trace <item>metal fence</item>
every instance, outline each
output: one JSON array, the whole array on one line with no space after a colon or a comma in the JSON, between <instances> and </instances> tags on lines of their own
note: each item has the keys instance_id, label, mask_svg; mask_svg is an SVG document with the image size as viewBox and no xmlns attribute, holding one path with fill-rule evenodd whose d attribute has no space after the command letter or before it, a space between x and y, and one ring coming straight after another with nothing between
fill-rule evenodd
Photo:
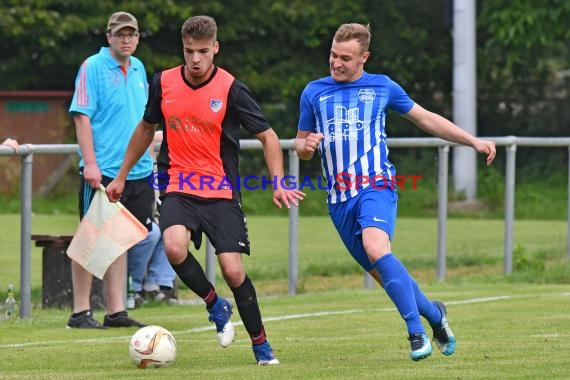
<instances>
[{"instance_id":1,"label":"metal fence","mask_svg":"<svg viewBox=\"0 0 570 380\"><path fill-rule=\"evenodd\" d=\"M23 144L16 152L10 147L0 146L0 156L21 155L20 197L21 203L21 225L20 274L21 304L20 315L24 319L30 316L31 302L31 234L32 196L32 173L34 156L50 154L77 154L78 144L35 145ZM568 211L567 258L570 259L570 138L539 138L508 136L487 138L506 149L505 201L504 218L504 255L503 270L506 275L512 273L513 255L515 196L516 152L518 147L566 147L569 153L568 164ZM437 251L437 279L445 280L446 273L447 209L449 161L450 148L457 145L437 138L392 138L387 141L390 148L438 148L438 196ZM289 211L288 252L288 293L296 294L298 283L298 230L299 210L293 206ZM288 152L289 161L288 174L295 178L299 178L299 160L293 148L293 139L280 140L282 148ZM206 274L209 280L214 282L216 265L212 246L207 243L206 254ZM261 149L263 145L257 140L241 140L241 149ZM374 281L370 275L365 274L364 287L372 287Z\"/></svg>"}]
</instances>

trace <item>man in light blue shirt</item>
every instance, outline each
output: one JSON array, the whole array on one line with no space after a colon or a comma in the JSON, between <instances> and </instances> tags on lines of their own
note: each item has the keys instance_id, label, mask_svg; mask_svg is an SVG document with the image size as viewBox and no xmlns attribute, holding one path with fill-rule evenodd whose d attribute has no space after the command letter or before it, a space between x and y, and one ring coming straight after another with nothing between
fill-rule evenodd
<instances>
[{"instance_id":1,"label":"man in light blue shirt","mask_svg":"<svg viewBox=\"0 0 570 380\"><path fill-rule=\"evenodd\" d=\"M144 111L148 95L148 84L145 69L141 61L132 56L139 42L139 32L137 20L132 14L125 12L116 12L109 18L106 36L110 47L102 47L98 53L86 59L81 66L76 79L74 96L69 110L74 120L81 155L80 168L79 210L81 219L86 212L95 193L100 185L106 186L117 174L125 154L131 136ZM73 328L142 327L141 323L129 317L125 307L124 294L126 279L126 255L122 255L109 266L103 279L105 292L106 312L103 325L93 318L90 302L92 275L76 262L72 261L73 303L73 313L69 318L67 326ZM134 216L151 231L154 200L154 192L147 182L147 178L151 175L153 163L148 151L136 164L128 175L128 183L120 200Z\"/></svg>"}]
</instances>

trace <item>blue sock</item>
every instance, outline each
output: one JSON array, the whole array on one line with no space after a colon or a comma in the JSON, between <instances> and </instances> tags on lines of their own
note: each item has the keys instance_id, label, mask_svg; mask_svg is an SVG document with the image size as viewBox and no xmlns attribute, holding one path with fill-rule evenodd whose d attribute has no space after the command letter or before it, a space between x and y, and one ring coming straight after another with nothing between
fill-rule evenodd
<instances>
[{"instance_id":1,"label":"blue sock","mask_svg":"<svg viewBox=\"0 0 570 380\"><path fill-rule=\"evenodd\" d=\"M400 261L393 255L393 254L388 253L373 263L373 267L378 271L384 285L384 289L395 305L398 311L406 323L407 327L409 333L425 333L424 329L419 316L418 307L417 308L411 277Z\"/></svg>"},{"instance_id":2,"label":"blue sock","mask_svg":"<svg viewBox=\"0 0 570 380\"><path fill-rule=\"evenodd\" d=\"M424 317L428 321L431 326L437 326L440 324L442 317L441 313L437 307L429 300L421 290L418 285L416 281L410 276L412 284L414 294L419 314Z\"/></svg>"}]
</instances>

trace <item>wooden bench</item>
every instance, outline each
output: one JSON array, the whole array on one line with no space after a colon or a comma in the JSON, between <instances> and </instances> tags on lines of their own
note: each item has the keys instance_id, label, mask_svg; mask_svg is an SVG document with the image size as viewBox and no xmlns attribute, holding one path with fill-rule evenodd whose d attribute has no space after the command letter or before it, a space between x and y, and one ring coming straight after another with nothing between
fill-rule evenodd
<instances>
[{"instance_id":1,"label":"wooden bench","mask_svg":"<svg viewBox=\"0 0 570 380\"><path fill-rule=\"evenodd\" d=\"M56 307L73 309L73 292L71 276L71 261L66 252L73 236L67 235L60 236L48 235L32 235L32 239L37 247L42 247L42 308ZM93 276L93 281L91 297L91 309L104 309L104 302L102 281Z\"/></svg>"}]
</instances>

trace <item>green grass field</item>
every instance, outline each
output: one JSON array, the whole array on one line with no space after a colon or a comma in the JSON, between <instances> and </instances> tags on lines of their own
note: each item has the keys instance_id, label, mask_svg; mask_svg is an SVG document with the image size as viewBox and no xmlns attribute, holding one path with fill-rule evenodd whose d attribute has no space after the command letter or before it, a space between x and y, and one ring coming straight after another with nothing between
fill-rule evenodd
<instances>
[{"instance_id":1,"label":"green grass field","mask_svg":"<svg viewBox=\"0 0 570 380\"><path fill-rule=\"evenodd\" d=\"M362 378L413 379L487 379L491 378L512 379L566 379L570 370L567 354L570 350L568 304L570 289L568 285L552 285L466 284L459 285L431 284L423 288L432 297L448 302L449 321L458 339L457 353L448 358L435 351L430 358L417 363L410 360L404 325L384 293L380 289L371 290L353 289L316 292L293 296L261 297L260 302L268 335L281 364L276 367L256 367L244 326L238 323L236 342L226 350L218 346L214 331L202 305L143 307L130 313L144 322L162 325L172 331L178 342L178 357L169 368L140 370L132 364L128 355L128 340L136 329L117 329L101 331L77 331L63 328L69 312L60 310L37 311L31 320L0 323L0 349L3 353L0 369L0 379L79 379L137 378L170 379L184 378L199 379L358 379Z\"/></svg>"},{"instance_id":2,"label":"green grass field","mask_svg":"<svg viewBox=\"0 0 570 380\"><path fill-rule=\"evenodd\" d=\"M426 378L486 379L490 378L549 379L567 378L570 370L567 354L570 350L568 305L570 294L570 266L566 260L566 222L525 220L515 222L515 274L502 276L503 244L503 222L499 220L450 219L448 226L448 280L440 283L435 277L437 220L424 218L399 218L393 249L418 280L429 297L445 301L448 305L450 323L458 339L458 353L448 358L436 352L426 360L416 363L408 358L409 347L403 323L382 289L363 289L363 274L348 256L326 217L302 217L300 226L299 295L287 295L287 218L254 216L248 219L253 255L245 260L245 265L257 289L268 335L282 365L264 369L255 365L246 331L238 324L236 342L228 349L220 349L202 304L194 304L195 297L187 290L181 290L182 306L148 305L131 312L134 317L145 322L162 325L173 332L178 342L178 357L171 367L154 370L140 370L131 363L128 354L128 341L135 329L81 331L64 329L70 310L41 309L41 249L32 248L32 317L26 320L0 321L0 349L4 353L0 365L0 379L154 378L251 379L385 378L389 379ZM0 215L0 294L3 299L9 282L19 286L19 215ZM75 215L34 215L32 233L37 234L72 234L78 222ZM229 291L218 276L217 289L227 297ZM96 317L101 320L104 312L96 311ZM203 251L196 256L203 260Z\"/></svg>"}]
</instances>

